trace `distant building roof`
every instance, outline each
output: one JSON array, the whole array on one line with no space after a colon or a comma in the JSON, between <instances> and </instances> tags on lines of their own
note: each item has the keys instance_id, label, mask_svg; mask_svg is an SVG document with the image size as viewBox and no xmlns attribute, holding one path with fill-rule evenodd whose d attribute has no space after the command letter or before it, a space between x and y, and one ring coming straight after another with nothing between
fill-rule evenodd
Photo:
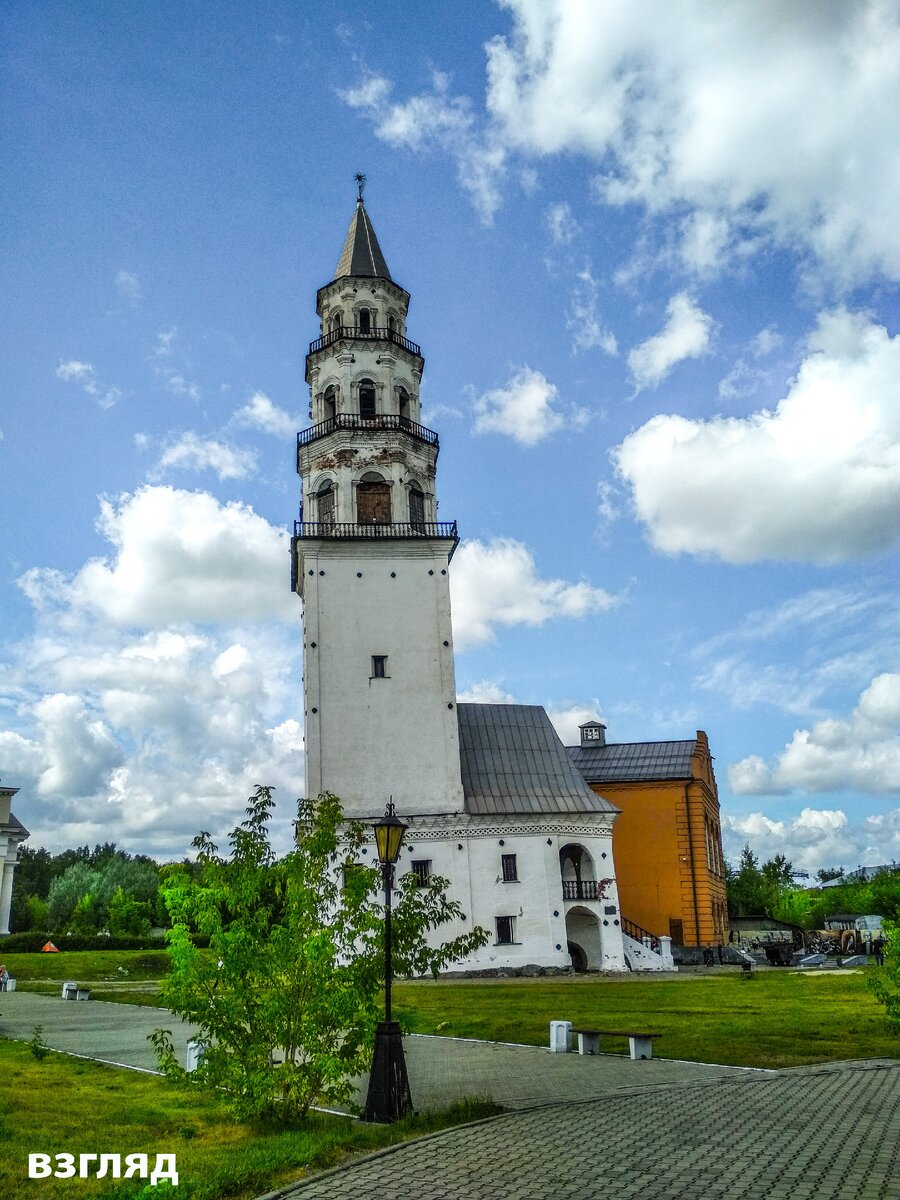
<instances>
[{"instance_id":1,"label":"distant building roof","mask_svg":"<svg viewBox=\"0 0 900 1200\"><path fill-rule=\"evenodd\" d=\"M24 840L30 836L30 832L15 815L14 813L10 813L9 820L4 824L0 825L0 830L12 836L18 841Z\"/></svg>"},{"instance_id":2,"label":"distant building roof","mask_svg":"<svg viewBox=\"0 0 900 1200\"><path fill-rule=\"evenodd\" d=\"M544 709L538 706L495 704L460 703L457 707L459 728L461 769L466 811L478 815L503 814L612 813L619 811L610 802L590 790L570 759Z\"/></svg>"},{"instance_id":3,"label":"distant building roof","mask_svg":"<svg viewBox=\"0 0 900 1200\"><path fill-rule=\"evenodd\" d=\"M608 744L567 747L568 754L588 784L677 779L690 779L692 775L691 758L696 746L695 739L673 741Z\"/></svg>"},{"instance_id":4,"label":"distant building roof","mask_svg":"<svg viewBox=\"0 0 900 1200\"><path fill-rule=\"evenodd\" d=\"M378 277L391 280L391 276L369 217L360 198L350 224L344 246L335 273L335 279L348 276Z\"/></svg>"},{"instance_id":5,"label":"distant building roof","mask_svg":"<svg viewBox=\"0 0 900 1200\"><path fill-rule=\"evenodd\" d=\"M891 873L900 871L900 864L894 862L875 866L860 866L855 870L816 885L822 888L836 887L847 883L870 880L880 873Z\"/></svg>"}]
</instances>

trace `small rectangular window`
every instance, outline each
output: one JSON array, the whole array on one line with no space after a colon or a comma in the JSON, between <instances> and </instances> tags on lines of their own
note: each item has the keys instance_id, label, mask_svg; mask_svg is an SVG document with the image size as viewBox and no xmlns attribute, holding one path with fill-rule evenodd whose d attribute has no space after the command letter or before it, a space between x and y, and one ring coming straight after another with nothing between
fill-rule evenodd
<instances>
[{"instance_id":1,"label":"small rectangular window","mask_svg":"<svg viewBox=\"0 0 900 1200\"><path fill-rule=\"evenodd\" d=\"M515 918L512 916L499 916L495 918L496 922L496 944L514 944L514 924Z\"/></svg>"},{"instance_id":2,"label":"small rectangular window","mask_svg":"<svg viewBox=\"0 0 900 1200\"><path fill-rule=\"evenodd\" d=\"M410 863L410 868L417 880L417 886L422 887L427 886L431 872L431 860L415 860Z\"/></svg>"},{"instance_id":3,"label":"small rectangular window","mask_svg":"<svg viewBox=\"0 0 900 1200\"><path fill-rule=\"evenodd\" d=\"M371 662L371 678L387 678L387 656L381 655L373 655Z\"/></svg>"},{"instance_id":4,"label":"small rectangular window","mask_svg":"<svg viewBox=\"0 0 900 1200\"><path fill-rule=\"evenodd\" d=\"M502 876L503 882L512 882L518 880L516 854L504 854L501 856L502 872Z\"/></svg>"}]
</instances>

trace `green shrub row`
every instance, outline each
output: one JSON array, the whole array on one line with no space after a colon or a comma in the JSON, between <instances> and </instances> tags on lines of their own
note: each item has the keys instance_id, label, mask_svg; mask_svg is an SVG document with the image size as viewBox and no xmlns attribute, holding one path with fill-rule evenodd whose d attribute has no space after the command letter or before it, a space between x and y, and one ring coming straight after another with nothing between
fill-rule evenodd
<instances>
[{"instance_id":1,"label":"green shrub row","mask_svg":"<svg viewBox=\"0 0 900 1200\"><path fill-rule=\"evenodd\" d=\"M49 940L61 951L134 950L161 950L166 948L165 939L157 936L135 937L63 934L55 935L45 931L29 931L31 932L14 933L0 939L0 951L13 952L39 952ZM197 936L194 942L199 946L207 946L209 938Z\"/></svg>"}]
</instances>

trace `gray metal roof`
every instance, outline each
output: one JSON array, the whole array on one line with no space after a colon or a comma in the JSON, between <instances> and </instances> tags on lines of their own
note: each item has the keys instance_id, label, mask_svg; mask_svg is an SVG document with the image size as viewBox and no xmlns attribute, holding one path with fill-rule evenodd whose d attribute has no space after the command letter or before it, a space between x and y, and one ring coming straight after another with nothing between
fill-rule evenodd
<instances>
[{"instance_id":1,"label":"gray metal roof","mask_svg":"<svg viewBox=\"0 0 900 1200\"><path fill-rule=\"evenodd\" d=\"M610 744L585 747L580 746L566 747L571 759L588 784L692 778L691 757L697 744L694 739L676 741Z\"/></svg>"},{"instance_id":2,"label":"gray metal roof","mask_svg":"<svg viewBox=\"0 0 900 1200\"><path fill-rule=\"evenodd\" d=\"M360 198L350 223L344 246L335 273L335 279L346 276L380 277L391 281L391 276L370 220Z\"/></svg>"},{"instance_id":3,"label":"gray metal roof","mask_svg":"<svg viewBox=\"0 0 900 1200\"><path fill-rule=\"evenodd\" d=\"M604 798L592 792L574 766L543 708L537 706L494 704L461 703L457 705L460 742L461 769L466 811L476 815L505 814L610 813L619 811Z\"/></svg>"},{"instance_id":4,"label":"gray metal roof","mask_svg":"<svg viewBox=\"0 0 900 1200\"><path fill-rule=\"evenodd\" d=\"M0 829L5 831L18 840L23 840L30 836L30 832L15 815L14 813L10 813L9 821L4 825L0 825Z\"/></svg>"}]
</instances>

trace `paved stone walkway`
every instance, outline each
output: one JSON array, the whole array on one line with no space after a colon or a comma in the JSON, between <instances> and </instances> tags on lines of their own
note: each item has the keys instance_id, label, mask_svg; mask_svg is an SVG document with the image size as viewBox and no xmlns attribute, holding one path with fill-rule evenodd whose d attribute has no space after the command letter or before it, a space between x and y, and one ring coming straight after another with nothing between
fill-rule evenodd
<instances>
[{"instance_id":1,"label":"paved stone walkway","mask_svg":"<svg viewBox=\"0 0 900 1200\"><path fill-rule=\"evenodd\" d=\"M401 1145L270 1195L305 1200L566 1200L896 1200L900 1195L900 1062L850 1064L645 1087L599 1100L536 1107Z\"/></svg>"},{"instance_id":2,"label":"paved stone walkway","mask_svg":"<svg viewBox=\"0 0 900 1200\"><path fill-rule=\"evenodd\" d=\"M417 1107L436 1107L461 1096L488 1095L513 1110L500 1117L403 1144L269 1195L301 1200L597 1200L900 1200L900 1062L892 1059L768 1073L659 1059L640 1063L618 1056L552 1055L544 1049L412 1036L406 1040L411 1087ZM180 1052L192 1029L162 1010L96 1002L78 1003L16 991L0 1001L0 1036L29 1039L36 1023L52 1048L152 1070L155 1061L145 1035L160 1024L172 1028Z\"/></svg>"}]
</instances>

